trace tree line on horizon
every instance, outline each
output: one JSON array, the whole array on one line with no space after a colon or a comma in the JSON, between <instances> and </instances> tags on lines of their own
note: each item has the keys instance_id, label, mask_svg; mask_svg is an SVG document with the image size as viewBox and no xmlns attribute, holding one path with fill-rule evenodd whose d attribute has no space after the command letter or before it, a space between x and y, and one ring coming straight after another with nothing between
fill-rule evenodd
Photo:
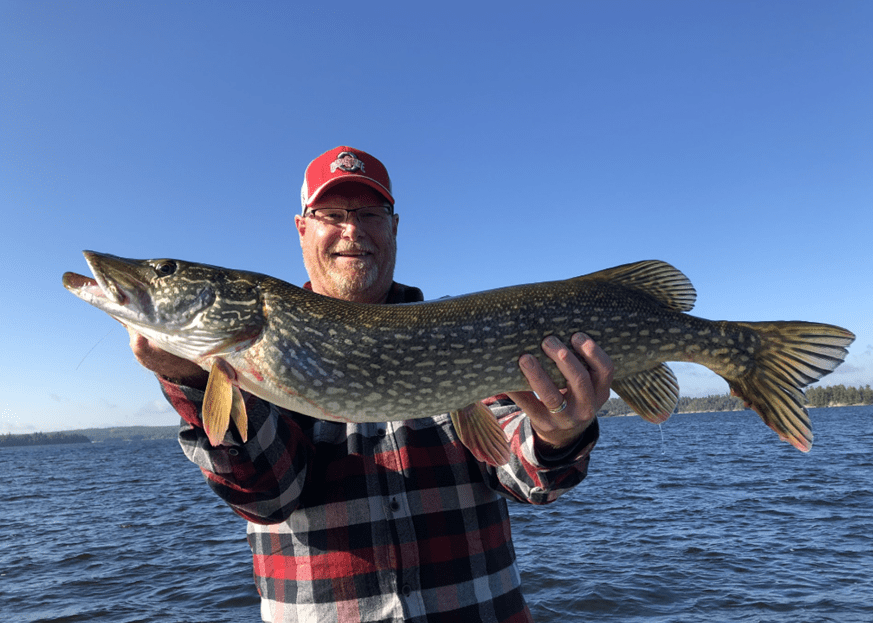
<instances>
[{"instance_id":1,"label":"tree line on horizon","mask_svg":"<svg viewBox=\"0 0 873 623\"><path fill-rule=\"evenodd\" d=\"M810 388L805 391L807 406L817 408L836 406L865 405L873 405L873 388L868 384L863 387L857 387L838 385ZM743 411L745 407L742 400L728 394L699 397L679 397L676 413L720 412L727 411ZM611 398L597 415L607 417L633 414L632 409L619 398Z\"/></svg>"},{"instance_id":2,"label":"tree line on horizon","mask_svg":"<svg viewBox=\"0 0 873 623\"><path fill-rule=\"evenodd\" d=\"M20 434L7 433L4 435L0 435L0 447L32 446L33 445L50 445L76 443L91 443L90 439L84 435L75 433L63 432L56 432L48 433L36 432L38 433Z\"/></svg>"},{"instance_id":3,"label":"tree line on horizon","mask_svg":"<svg viewBox=\"0 0 873 623\"><path fill-rule=\"evenodd\" d=\"M702 397L680 397L675 412L681 413L740 411L745 409L741 399L725 394L723 395L713 395ZM629 415L635 412L620 398L610 398L597 415L603 417Z\"/></svg>"},{"instance_id":4,"label":"tree line on horizon","mask_svg":"<svg viewBox=\"0 0 873 623\"><path fill-rule=\"evenodd\" d=\"M868 405L873 404L873 389L869 383L863 387L858 387L839 385L835 385L824 387L816 387L808 389L805 393L810 406L815 407L823 407L845 405Z\"/></svg>"},{"instance_id":5,"label":"tree line on horizon","mask_svg":"<svg viewBox=\"0 0 873 623\"><path fill-rule=\"evenodd\" d=\"M161 439L174 439L178 436L179 426L125 426L121 427L93 428L46 433L40 432L34 433L14 434L10 433L0 434L0 447L86 443L115 442L143 441Z\"/></svg>"}]
</instances>

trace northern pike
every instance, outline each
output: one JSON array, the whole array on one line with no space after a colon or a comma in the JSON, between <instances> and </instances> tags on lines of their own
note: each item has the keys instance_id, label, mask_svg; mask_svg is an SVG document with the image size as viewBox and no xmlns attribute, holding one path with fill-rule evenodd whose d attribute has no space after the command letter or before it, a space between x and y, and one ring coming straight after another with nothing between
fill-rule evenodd
<instances>
[{"instance_id":1,"label":"northern pike","mask_svg":"<svg viewBox=\"0 0 873 623\"><path fill-rule=\"evenodd\" d=\"M697 295L687 276L663 261L646 261L624 265L571 279L514 286L427 302L392 305L366 305L326 297L266 275L170 259L135 260L87 251L83 252L95 279L68 272L62 277L65 288L171 352L210 371L203 407L204 428L214 446L222 442L232 419L244 440L247 433L242 389L279 406L317 418L345 423L402 420L451 412L460 437L479 459L498 465L509 458L503 432L480 400L505 392L530 390L517 361L524 352L537 357L557 384L565 383L556 366L541 350L542 339L553 334L566 343L575 332L585 332L601 346L615 364L612 388L639 416L659 424L674 412L679 396L678 382L665 361L694 362L712 370L785 441L808 452L814 439L802 389L833 371L843 360L855 335L834 325L794 321L755 322L713 321L689 315Z\"/></svg>"}]
</instances>

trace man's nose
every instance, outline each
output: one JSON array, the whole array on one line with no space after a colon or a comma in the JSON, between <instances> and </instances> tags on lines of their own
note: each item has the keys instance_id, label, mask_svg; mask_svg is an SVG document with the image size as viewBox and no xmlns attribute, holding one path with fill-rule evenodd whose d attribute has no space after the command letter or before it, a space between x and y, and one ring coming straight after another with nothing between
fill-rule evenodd
<instances>
[{"instance_id":1,"label":"man's nose","mask_svg":"<svg viewBox=\"0 0 873 623\"><path fill-rule=\"evenodd\" d=\"M348 211L346 218L339 226L341 227L343 237L354 239L359 238L363 229L362 223L357 215L357 210L352 211Z\"/></svg>"}]
</instances>

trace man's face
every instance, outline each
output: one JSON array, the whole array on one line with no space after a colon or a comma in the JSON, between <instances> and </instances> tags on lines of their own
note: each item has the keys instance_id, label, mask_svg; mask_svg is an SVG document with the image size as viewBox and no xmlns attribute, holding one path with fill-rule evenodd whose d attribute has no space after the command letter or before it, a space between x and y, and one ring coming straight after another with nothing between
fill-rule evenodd
<instances>
[{"instance_id":1,"label":"man's face","mask_svg":"<svg viewBox=\"0 0 873 623\"><path fill-rule=\"evenodd\" d=\"M295 221L300 239L305 267L309 275L313 291L339 299L367 303L383 303L392 284L396 255L396 236L399 217L392 214L378 223L367 222L356 215L350 215L342 224L332 224L311 213L305 216L297 215ZM347 182L329 189L309 208L308 213L321 208L343 208L349 210L390 204L382 195L363 183Z\"/></svg>"}]
</instances>

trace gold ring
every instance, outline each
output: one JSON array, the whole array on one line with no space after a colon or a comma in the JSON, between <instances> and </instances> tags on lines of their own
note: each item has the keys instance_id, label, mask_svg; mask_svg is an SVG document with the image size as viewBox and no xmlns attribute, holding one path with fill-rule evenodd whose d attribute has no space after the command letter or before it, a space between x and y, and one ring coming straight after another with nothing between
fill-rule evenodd
<instances>
[{"instance_id":1,"label":"gold ring","mask_svg":"<svg viewBox=\"0 0 873 623\"><path fill-rule=\"evenodd\" d=\"M566 398L563 398L561 404L557 407L553 409L548 409L550 413L555 414L559 413L565 410L568 404Z\"/></svg>"}]
</instances>

